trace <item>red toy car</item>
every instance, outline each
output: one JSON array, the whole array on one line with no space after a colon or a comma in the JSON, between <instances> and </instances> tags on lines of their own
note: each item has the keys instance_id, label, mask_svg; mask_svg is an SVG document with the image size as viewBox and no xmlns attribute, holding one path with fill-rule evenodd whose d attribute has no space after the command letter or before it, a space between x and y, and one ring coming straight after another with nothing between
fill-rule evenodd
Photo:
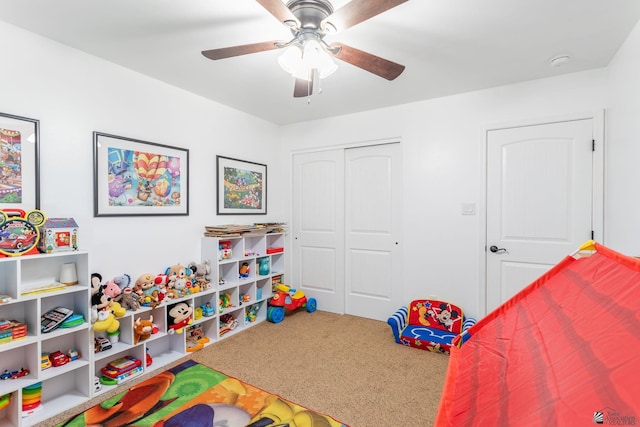
<instances>
[{"instance_id":1,"label":"red toy car","mask_svg":"<svg viewBox=\"0 0 640 427\"><path fill-rule=\"evenodd\" d=\"M22 235L14 237L12 236L5 238L0 241L0 248L7 249L20 249L27 246L32 245L35 240L38 236L35 234L28 235Z\"/></svg>"},{"instance_id":2,"label":"red toy car","mask_svg":"<svg viewBox=\"0 0 640 427\"><path fill-rule=\"evenodd\" d=\"M55 367L61 366L66 364L70 362L70 358L66 355L60 351L54 351L49 355L52 365Z\"/></svg>"}]
</instances>

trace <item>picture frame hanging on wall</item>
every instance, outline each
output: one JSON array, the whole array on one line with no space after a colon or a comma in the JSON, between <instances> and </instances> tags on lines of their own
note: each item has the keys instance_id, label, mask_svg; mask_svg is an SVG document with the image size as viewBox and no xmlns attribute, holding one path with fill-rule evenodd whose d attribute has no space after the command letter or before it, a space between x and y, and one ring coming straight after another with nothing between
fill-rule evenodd
<instances>
[{"instance_id":1,"label":"picture frame hanging on wall","mask_svg":"<svg viewBox=\"0 0 640 427\"><path fill-rule=\"evenodd\" d=\"M263 215L267 213L267 166L264 164L216 155L217 173L216 185L217 189L217 215Z\"/></svg>"},{"instance_id":2,"label":"picture frame hanging on wall","mask_svg":"<svg viewBox=\"0 0 640 427\"><path fill-rule=\"evenodd\" d=\"M189 150L162 144L109 134L95 131L93 135L94 147L94 217L111 216L152 216L189 215Z\"/></svg>"},{"instance_id":3,"label":"picture frame hanging on wall","mask_svg":"<svg viewBox=\"0 0 640 427\"><path fill-rule=\"evenodd\" d=\"M40 170L39 159L40 129L39 120L8 114L0 113L0 158L2 166L0 170L0 210L14 210L29 211L40 208Z\"/></svg>"}]
</instances>

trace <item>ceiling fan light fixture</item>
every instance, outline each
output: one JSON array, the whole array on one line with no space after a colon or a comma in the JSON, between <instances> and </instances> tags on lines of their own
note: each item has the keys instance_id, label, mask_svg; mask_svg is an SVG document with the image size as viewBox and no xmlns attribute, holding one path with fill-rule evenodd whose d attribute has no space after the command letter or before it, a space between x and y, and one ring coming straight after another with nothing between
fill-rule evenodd
<instances>
[{"instance_id":1,"label":"ceiling fan light fixture","mask_svg":"<svg viewBox=\"0 0 640 427\"><path fill-rule=\"evenodd\" d=\"M295 44L287 47L283 54L278 57L278 62L285 71L298 79L310 80L312 74L310 70L317 69L319 78L326 78L335 72L339 68L330 56L316 40L307 40L302 48Z\"/></svg>"}]
</instances>

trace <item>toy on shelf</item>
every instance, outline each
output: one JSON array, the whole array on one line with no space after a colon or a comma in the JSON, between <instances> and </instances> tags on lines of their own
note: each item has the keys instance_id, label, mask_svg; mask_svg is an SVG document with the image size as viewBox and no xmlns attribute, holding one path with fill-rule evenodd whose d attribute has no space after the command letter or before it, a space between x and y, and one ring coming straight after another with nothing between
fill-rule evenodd
<instances>
[{"instance_id":1,"label":"toy on shelf","mask_svg":"<svg viewBox=\"0 0 640 427\"><path fill-rule=\"evenodd\" d=\"M264 257L259 259L259 264L258 271L259 275L264 276L265 276L270 274L270 261L268 257Z\"/></svg>"},{"instance_id":2,"label":"toy on shelf","mask_svg":"<svg viewBox=\"0 0 640 427\"><path fill-rule=\"evenodd\" d=\"M67 352L67 356L69 357L70 361L78 360L80 357L78 351L73 348L69 348Z\"/></svg>"},{"instance_id":3,"label":"toy on shelf","mask_svg":"<svg viewBox=\"0 0 640 427\"><path fill-rule=\"evenodd\" d=\"M30 371L28 369L20 368L20 370L13 371L5 370L4 371L0 376L0 380L16 379L19 378L29 375Z\"/></svg>"},{"instance_id":4,"label":"toy on shelf","mask_svg":"<svg viewBox=\"0 0 640 427\"><path fill-rule=\"evenodd\" d=\"M143 372L143 370L141 361L132 356L125 356L114 360L104 367L101 370L102 375L118 383L128 378ZM107 380L102 383L110 383L111 381Z\"/></svg>"},{"instance_id":5,"label":"toy on shelf","mask_svg":"<svg viewBox=\"0 0 640 427\"><path fill-rule=\"evenodd\" d=\"M2 395L0 397L0 411L6 407L7 406L8 406L11 400L11 393L6 393L8 394Z\"/></svg>"},{"instance_id":6,"label":"toy on shelf","mask_svg":"<svg viewBox=\"0 0 640 427\"><path fill-rule=\"evenodd\" d=\"M148 346L146 349L145 360L145 366L148 367L152 365L153 361L149 351L149 350Z\"/></svg>"},{"instance_id":7,"label":"toy on shelf","mask_svg":"<svg viewBox=\"0 0 640 427\"><path fill-rule=\"evenodd\" d=\"M38 382L22 389L22 415L23 417L31 415L42 408L41 404L42 388L42 382Z\"/></svg>"},{"instance_id":8,"label":"toy on shelf","mask_svg":"<svg viewBox=\"0 0 640 427\"><path fill-rule=\"evenodd\" d=\"M42 353L41 358L41 370L43 370L47 369L51 367L50 354L48 353Z\"/></svg>"},{"instance_id":9,"label":"toy on shelf","mask_svg":"<svg viewBox=\"0 0 640 427\"><path fill-rule=\"evenodd\" d=\"M262 305L262 301L251 305L245 308L245 320L248 322L255 322L257 319L257 315L259 310Z\"/></svg>"},{"instance_id":10,"label":"toy on shelf","mask_svg":"<svg viewBox=\"0 0 640 427\"><path fill-rule=\"evenodd\" d=\"M100 336L98 336L94 338L94 352L97 353L103 351L110 350L112 347L112 343L106 337Z\"/></svg>"},{"instance_id":11,"label":"toy on shelf","mask_svg":"<svg viewBox=\"0 0 640 427\"><path fill-rule=\"evenodd\" d=\"M243 262L239 267L239 278L248 278L250 274L250 268L249 263L245 262Z\"/></svg>"},{"instance_id":12,"label":"toy on shelf","mask_svg":"<svg viewBox=\"0 0 640 427\"><path fill-rule=\"evenodd\" d=\"M128 286L122 290L120 295L116 298L116 302L119 302L123 308L133 311L137 311L141 307L141 303L142 297L138 293L134 292L132 287Z\"/></svg>"},{"instance_id":13,"label":"toy on shelf","mask_svg":"<svg viewBox=\"0 0 640 427\"><path fill-rule=\"evenodd\" d=\"M221 293L219 296L219 312L221 313L226 309L230 307L234 307L231 302L231 298L230 294L226 293Z\"/></svg>"},{"instance_id":14,"label":"toy on shelf","mask_svg":"<svg viewBox=\"0 0 640 427\"><path fill-rule=\"evenodd\" d=\"M46 333L50 332L57 328L66 320L73 315L73 310L65 307L60 306L55 308L48 311L41 316L41 332Z\"/></svg>"},{"instance_id":15,"label":"toy on shelf","mask_svg":"<svg viewBox=\"0 0 640 427\"><path fill-rule=\"evenodd\" d=\"M210 341L208 337L207 338L202 329L202 325L195 325L187 328L186 337L186 352L193 352L201 349Z\"/></svg>"},{"instance_id":16,"label":"toy on shelf","mask_svg":"<svg viewBox=\"0 0 640 427\"><path fill-rule=\"evenodd\" d=\"M230 314L224 314L220 316L220 320L219 335L222 336L236 328L238 326L238 322L235 317Z\"/></svg>"},{"instance_id":17,"label":"toy on shelf","mask_svg":"<svg viewBox=\"0 0 640 427\"><path fill-rule=\"evenodd\" d=\"M192 262L188 264L188 268L190 269L193 274L192 281L199 286L202 290L209 289L211 285L210 281L211 267L209 260L206 260L199 264Z\"/></svg>"},{"instance_id":18,"label":"toy on shelf","mask_svg":"<svg viewBox=\"0 0 640 427\"><path fill-rule=\"evenodd\" d=\"M70 362L72 360L66 355L59 350L51 353L49 357L51 362L54 367L57 367L62 366Z\"/></svg>"},{"instance_id":19,"label":"toy on shelf","mask_svg":"<svg viewBox=\"0 0 640 427\"><path fill-rule=\"evenodd\" d=\"M37 245L40 252L47 253L70 251L78 251L78 238L79 226L73 218L48 218L41 227L41 231L42 237Z\"/></svg>"},{"instance_id":20,"label":"toy on shelf","mask_svg":"<svg viewBox=\"0 0 640 427\"><path fill-rule=\"evenodd\" d=\"M242 305L243 303L251 301L251 297L249 294L243 293L244 294L240 294L239 303L239 305Z\"/></svg>"},{"instance_id":21,"label":"toy on shelf","mask_svg":"<svg viewBox=\"0 0 640 427\"><path fill-rule=\"evenodd\" d=\"M153 316L150 316L150 318L144 320L140 318L136 319L134 323L134 344L136 344L140 341L150 338L152 334L156 333L158 329L153 323Z\"/></svg>"},{"instance_id":22,"label":"toy on shelf","mask_svg":"<svg viewBox=\"0 0 640 427\"><path fill-rule=\"evenodd\" d=\"M12 300L11 296L4 294L0 294L0 303L7 303L11 301Z\"/></svg>"},{"instance_id":23,"label":"toy on shelf","mask_svg":"<svg viewBox=\"0 0 640 427\"><path fill-rule=\"evenodd\" d=\"M210 302L207 302L201 306L202 312L204 317L210 317L214 315L214 310Z\"/></svg>"},{"instance_id":24,"label":"toy on shelf","mask_svg":"<svg viewBox=\"0 0 640 427\"><path fill-rule=\"evenodd\" d=\"M316 311L317 303L315 298L311 298L307 299L303 291L294 289L284 284L280 283L274 286L274 290L275 294L269 302L269 306L267 312L267 320L273 323L279 323L284 319L285 313L285 309L292 311L302 307L306 308L306 311L310 313Z\"/></svg>"},{"instance_id":25,"label":"toy on shelf","mask_svg":"<svg viewBox=\"0 0 640 427\"><path fill-rule=\"evenodd\" d=\"M169 323L167 333L169 334L178 333L178 334L182 333L185 327L193 322L191 316L193 312L193 308L185 302L179 302L179 303L171 305L168 308L167 315Z\"/></svg>"},{"instance_id":26,"label":"toy on shelf","mask_svg":"<svg viewBox=\"0 0 640 427\"><path fill-rule=\"evenodd\" d=\"M0 211L0 256L9 257L35 254L39 253L37 247L40 237L40 232L39 227L46 221L46 217L42 211L37 210L33 210L26 212L20 209L5 209Z\"/></svg>"},{"instance_id":27,"label":"toy on shelf","mask_svg":"<svg viewBox=\"0 0 640 427\"><path fill-rule=\"evenodd\" d=\"M224 241L220 241L218 245L218 260L223 260L230 259L232 256L232 250L231 241L225 240Z\"/></svg>"}]
</instances>

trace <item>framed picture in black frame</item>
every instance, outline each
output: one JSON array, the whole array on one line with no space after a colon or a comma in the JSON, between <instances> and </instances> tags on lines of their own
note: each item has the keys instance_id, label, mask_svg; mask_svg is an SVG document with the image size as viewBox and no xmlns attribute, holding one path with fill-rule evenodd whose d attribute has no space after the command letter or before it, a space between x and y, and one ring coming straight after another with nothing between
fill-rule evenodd
<instances>
[{"instance_id":1,"label":"framed picture in black frame","mask_svg":"<svg viewBox=\"0 0 640 427\"><path fill-rule=\"evenodd\" d=\"M94 216L143 216L189 215L189 150L181 148L130 138L98 132L94 132Z\"/></svg>"},{"instance_id":2,"label":"framed picture in black frame","mask_svg":"<svg viewBox=\"0 0 640 427\"><path fill-rule=\"evenodd\" d=\"M267 166L263 164L216 155L217 173L216 183L217 187L217 215L228 215L267 214Z\"/></svg>"},{"instance_id":3,"label":"framed picture in black frame","mask_svg":"<svg viewBox=\"0 0 640 427\"><path fill-rule=\"evenodd\" d=\"M39 127L39 120L2 113L0 113L0 159L2 163L0 170L0 209L6 210L15 209L26 211L40 208L40 182L39 146L40 142Z\"/></svg>"}]
</instances>

